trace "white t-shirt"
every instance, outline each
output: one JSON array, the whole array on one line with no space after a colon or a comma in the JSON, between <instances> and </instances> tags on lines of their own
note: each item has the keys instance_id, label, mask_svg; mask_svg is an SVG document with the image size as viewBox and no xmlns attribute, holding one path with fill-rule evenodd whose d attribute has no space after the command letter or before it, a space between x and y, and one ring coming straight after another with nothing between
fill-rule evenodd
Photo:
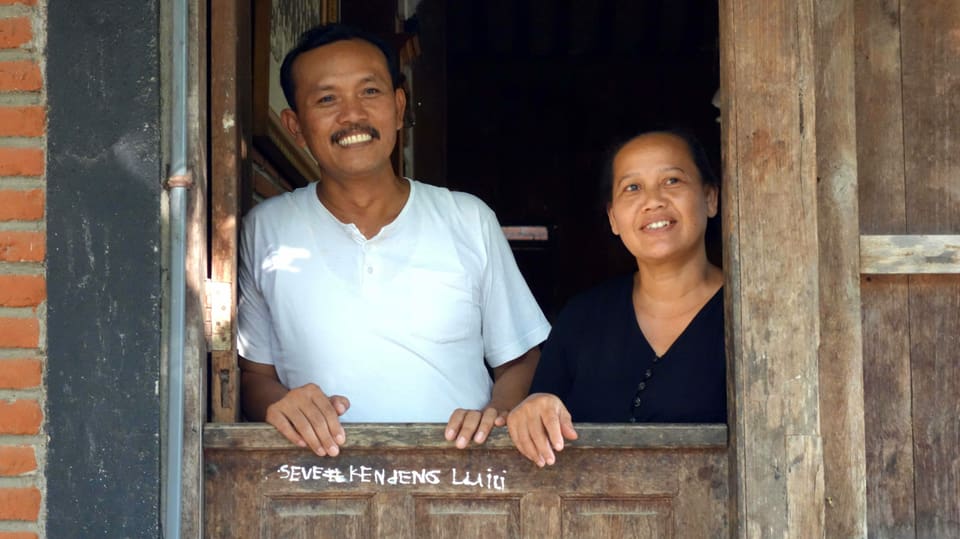
<instances>
[{"instance_id":1,"label":"white t-shirt","mask_svg":"<svg viewBox=\"0 0 960 539\"><path fill-rule=\"evenodd\" d=\"M492 384L483 362L496 367L518 357L545 339L551 329L522 277L493 212L476 197L410 180L410 197L397 218L369 240L352 224L341 223L318 201L314 184L263 202L245 217L242 232L239 276L238 351L250 361L274 365L283 384L291 389L313 382L329 395L340 394L349 398L352 406L340 420L348 422L446 422L455 408L480 409L489 401Z\"/></svg>"}]
</instances>

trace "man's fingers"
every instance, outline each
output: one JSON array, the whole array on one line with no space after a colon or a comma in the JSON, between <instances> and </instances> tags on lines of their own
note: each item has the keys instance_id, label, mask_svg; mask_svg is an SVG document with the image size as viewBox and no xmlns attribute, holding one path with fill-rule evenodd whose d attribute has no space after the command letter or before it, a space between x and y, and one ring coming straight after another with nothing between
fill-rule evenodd
<instances>
[{"instance_id":1,"label":"man's fingers","mask_svg":"<svg viewBox=\"0 0 960 539\"><path fill-rule=\"evenodd\" d=\"M539 458L537 462L538 466L551 465L555 463L555 457L543 425L533 421L530 430L530 436L535 447L535 450Z\"/></svg>"},{"instance_id":2,"label":"man's fingers","mask_svg":"<svg viewBox=\"0 0 960 539\"><path fill-rule=\"evenodd\" d=\"M478 426L476 432L473 437L474 443L481 444L484 442L494 426L496 421L500 416L499 412L494 408L486 408L483 412Z\"/></svg>"},{"instance_id":3,"label":"man's fingers","mask_svg":"<svg viewBox=\"0 0 960 539\"><path fill-rule=\"evenodd\" d=\"M477 429L482 417L480 412L476 410L469 410L465 415L455 442L456 447L460 449L466 448Z\"/></svg>"},{"instance_id":4,"label":"man's fingers","mask_svg":"<svg viewBox=\"0 0 960 539\"><path fill-rule=\"evenodd\" d=\"M444 436L447 441L453 441L456 437L457 433L460 432L462 424L467 412L466 410L458 408L452 413L447 425Z\"/></svg>"},{"instance_id":5,"label":"man's fingers","mask_svg":"<svg viewBox=\"0 0 960 539\"><path fill-rule=\"evenodd\" d=\"M279 413L277 418L273 418L267 413L266 421L272 425L286 438L291 442L300 447L307 447L307 444L287 418Z\"/></svg>"}]
</instances>

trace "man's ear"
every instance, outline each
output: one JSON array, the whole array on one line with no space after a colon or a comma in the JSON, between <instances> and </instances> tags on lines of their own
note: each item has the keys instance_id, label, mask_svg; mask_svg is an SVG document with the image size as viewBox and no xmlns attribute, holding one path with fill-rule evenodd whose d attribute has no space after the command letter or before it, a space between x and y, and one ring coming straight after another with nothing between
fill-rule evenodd
<instances>
[{"instance_id":1,"label":"man's ear","mask_svg":"<svg viewBox=\"0 0 960 539\"><path fill-rule=\"evenodd\" d=\"M405 92L402 87L395 88L395 101L397 113L396 123L397 121L397 131L403 128L404 116L406 104L406 97Z\"/></svg>"},{"instance_id":2,"label":"man's ear","mask_svg":"<svg viewBox=\"0 0 960 539\"><path fill-rule=\"evenodd\" d=\"M302 135L297 114L291 108L285 108L281 113L281 122L290 135L294 137L295 141L298 146L305 147L306 143Z\"/></svg>"}]
</instances>

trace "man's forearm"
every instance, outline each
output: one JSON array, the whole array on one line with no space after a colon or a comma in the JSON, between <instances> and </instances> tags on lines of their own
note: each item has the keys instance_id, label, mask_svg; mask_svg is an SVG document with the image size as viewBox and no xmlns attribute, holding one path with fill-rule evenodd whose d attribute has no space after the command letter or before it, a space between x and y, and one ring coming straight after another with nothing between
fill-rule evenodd
<instances>
[{"instance_id":1,"label":"man's forearm","mask_svg":"<svg viewBox=\"0 0 960 539\"><path fill-rule=\"evenodd\" d=\"M527 396L530 386L540 355L538 348L534 348L518 358L494 370L495 381L492 392L491 399L488 406L501 411L509 411Z\"/></svg>"},{"instance_id":2,"label":"man's forearm","mask_svg":"<svg viewBox=\"0 0 960 539\"><path fill-rule=\"evenodd\" d=\"M243 410L247 419L253 421L265 421L266 411L269 406L282 398L288 393L288 389L277 380L260 374L241 371L241 391Z\"/></svg>"}]
</instances>

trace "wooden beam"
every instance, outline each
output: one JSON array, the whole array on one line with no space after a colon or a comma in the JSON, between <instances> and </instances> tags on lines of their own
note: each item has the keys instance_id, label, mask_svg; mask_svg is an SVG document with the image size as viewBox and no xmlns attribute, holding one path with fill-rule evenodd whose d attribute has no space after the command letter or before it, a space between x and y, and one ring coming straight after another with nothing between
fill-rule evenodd
<instances>
[{"instance_id":1,"label":"wooden beam","mask_svg":"<svg viewBox=\"0 0 960 539\"><path fill-rule=\"evenodd\" d=\"M736 537L824 536L823 459L820 420L818 353L820 319L817 205L816 75L816 6L814 0L720 0L720 31L724 175L723 214L725 246L728 382L733 401L730 406L731 454L731 533Z\"/></svg>"},{"instance_id":2,"label":"wooden beam","mask_svg":"<svg viewBox=\"0 0 960 539\"><path fill-rule=\"evenodd\" d=\"M860 240L860 273L865 274L960 274L960 235L861 235Z\"/></svg>"},{"instance_id":3,"label":"wooden beam","mask_svg":"<svg viewBox=\"0 0 960 539\"><path fill-rule=\"evenodd\" d=\"M867 538L867 520L862 337L861 316L858 198L854 29L854 1L817 0L815 4L815 60L817 219L820 263L819 280L820 342L818 356L820 409L830 411L821 415L824 491L820 496L824 500L825 537ZM815 489L807 495L817 496ZM797 446L806 450L806 443Z\"/></svg>"}]
</instances>

